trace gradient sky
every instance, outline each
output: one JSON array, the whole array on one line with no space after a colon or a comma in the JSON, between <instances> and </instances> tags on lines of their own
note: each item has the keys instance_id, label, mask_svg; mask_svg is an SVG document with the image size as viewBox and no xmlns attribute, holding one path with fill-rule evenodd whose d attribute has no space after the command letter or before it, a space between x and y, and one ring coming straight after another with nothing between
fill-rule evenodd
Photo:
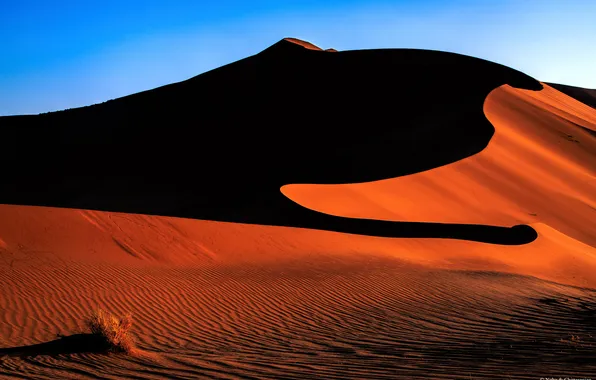
<instances>
[{"instance_id":1,"label":"gradient sky","mask_svg":"<svg viewBox=\"0 0 596 380\"><path fill-rule=\"evenodd\" d=\"M382 48L417 48L449 51L483 58L515 68L540 80L596 89L596 0L455 0L449 1L427 0L360 1L282 0L220 1L169 0L84 0L0 0L0 115L32 114L93 104L185 79L256 53L285 37L295 37L307 40L321 47L342 50Z\"/></svg>"}]
</instances>

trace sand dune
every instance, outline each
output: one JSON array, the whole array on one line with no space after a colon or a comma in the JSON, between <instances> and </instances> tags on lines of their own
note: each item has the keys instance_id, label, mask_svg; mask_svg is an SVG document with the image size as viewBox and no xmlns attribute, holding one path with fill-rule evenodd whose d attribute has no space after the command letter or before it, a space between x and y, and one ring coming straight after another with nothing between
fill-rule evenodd
<instances>
[{"instance_id":1,"label":"sand dune","mask_svg":"<svg viewBox=\"0 0 596 380\"><path fill-rule=\"evenodd\" d=\"M0 139L16 142L0 152L0 159L8 165L0 180L0 203L76 208L292 227L300 227L383 236L449 237L496 242L529 242L536 236L517 236L519 230L480 228L395 223L383 224L328 217L295 205L279 192L281 186L294 183L350 183L392 178L444 166L484 150L495 130L482 111L484 100L493 89L504 84L535 90L543 88L539 82L513 69L471 57L442 52L402 49L336 52L332 54L309 49L285 39L258 54L179 83L89 107L36 116L0 118ZM18 159L23 148L33 153L30 160ZM449 97L436 96L449 88ZM44 183L44 192L37 191L38 183ZM384 95L391 89L394 99Z\"/></svg>"},{"instance_id":2,"label":"sand dune","mask_svg":"<svg viewBox=\"0 0 596 380\"><path fill-rule=\"evenodd\" d=\"M596 170L596 137L589 132L596 130L596 111L546 86L541 92L518 90L506 86L495 90L487 97L484 107L487 118L495 125L496 133L486 149L474 156L440 168L403 177L373 182L343 185L286 185L281 191L291 199L310 209L345 217L454 223L473 223L498 225L529 224L534 226L542 224L588 247L596 247ZM556 244L552 248L533 243L524 248L528 254L538 247L532 257L540 256L543 263L548 255L552 260L553 268L541 268L542 274L534 272L538 277L552 278L556 268L562 265L569 267L567 260L579 260L581 268L589 268L581 279L577 278L572 282L594 285L592 273L596 270L596 250L582 249L583 254L570 256L567 244ZM493 258L514 268L519 260L527 263L526 254L522 256ZM558 280L568 283L563 273ZM485 256L492 248L482 248Z\"/></svg>"},{"instance_id":3,"label":"sand dune","mask_svg":"<svg viewBox=\"0 0 596 380\"><path fill-rule=\"evenodd\" d=\"M510 69L468 57L410 50L326 53L306 42L284 40L259 54L187 81L100 105L37 117L0 118L1 137L18 145L25 134L35 133L28 144L36 164L16 160L7 151L0 153L8 163L0 183L0 331L0 378L249 378L253 379L304 378L504 378L533 379L548 376L593 377L596 336L596 229L596 110L556 90ZM139 352L134 355L95 353L82 325L85 317L97 306L119 313L133 311ZM396 89L396 99L385 100L370 92L357 110L342 108L357 92L382 87L382 81L369 84L372 66ZM258 75L252 84L262 82L262 90L229 95L230 86L248 72ZM313 83L330 83L330 91L297 101ZM279 124L278 146L265 143L266 129ZM151 118L163 123L142 133L139 125ZM329 118L316 118L313 109L328 108ZM238 111L215 118L223 105ZM472 67L483 71L479 77L465 77ZM259 119L264 130L243 128ZM350 135L349 127L362 124L359 135ZM224 153L235 165L216 162ZM74 127L86 119L90 126L82 131ZM358 68L363 78L344 75ZM142 105L152 110L148 115L138 111ZM390 115L393 124L378 125ZM212 104L201 91L211 92ZM296 140L283 140L290 131Z\"/></svg>"}]
</instances>

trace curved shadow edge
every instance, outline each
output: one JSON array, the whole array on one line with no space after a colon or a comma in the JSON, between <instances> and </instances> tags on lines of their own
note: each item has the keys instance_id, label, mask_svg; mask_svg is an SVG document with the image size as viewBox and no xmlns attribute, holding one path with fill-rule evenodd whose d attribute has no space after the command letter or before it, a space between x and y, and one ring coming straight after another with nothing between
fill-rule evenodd
<instances>
[{"instance_id":1,"label":"curved shadow edge","mask_svg":"<svg viewBox=\"0 0 596 380\"><path fill-rule=\"evenodd\" d=\"M523 245L535 241L538 237L537 231L529 225L517 225L509 227L475 224L465 224L422 222L388 221L382 220L347 218L310 211L317 214L305 220L297 227L360 235L390 238L423 238L463 240L500 245ZM298 225L294 224L287 227L295 227Z\"/></svg>"}]
</instances>

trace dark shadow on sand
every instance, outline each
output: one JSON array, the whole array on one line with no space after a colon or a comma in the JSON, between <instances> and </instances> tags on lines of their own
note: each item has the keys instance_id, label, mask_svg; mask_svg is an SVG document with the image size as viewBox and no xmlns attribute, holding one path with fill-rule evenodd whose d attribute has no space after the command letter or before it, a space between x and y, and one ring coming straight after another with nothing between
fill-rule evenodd
<instances>
[{"instance_id":1,"label":"dark shadow on sand","mask_svg":"<svg viewBox=\"0 0 596 380\"><path fill-rule=\"evenodd\" d=\"M309 228L386 237L452 238L500 244L521 244L533 241L537 233L529 226L506 227L428 223L392 222L341 218L310 211L285 198L279 190L283 185L298 183L332 184L361 182L398 177L446 165L478 153L487 146L495 130L482 111L487 94L503 84L540 91L542 84L522 73L488 61L450 53L404 49L388 49L334 52L313 51L283 40L260 53L184 81L93 106L40 115L0 118L1 161L3 170L0 180L0 203L74 208L180 217L240 223Z\"/></svg>"},{"instance_id":2,"label":"dark shadow on sand","mask_svg":"<svg viewBox=\"0 0 596 380\"><path fill-rule=\"evenodd\" d=\"M92 334L76 334L68 336L62 336L55 340L43 343L31 345L7 348L0 348L0 358L4 356L24 358L39 356L54 356L67 354L88 353L102 353L107 352L108 348L104 340L99 336Z\"/></svg>"}]
</instances>

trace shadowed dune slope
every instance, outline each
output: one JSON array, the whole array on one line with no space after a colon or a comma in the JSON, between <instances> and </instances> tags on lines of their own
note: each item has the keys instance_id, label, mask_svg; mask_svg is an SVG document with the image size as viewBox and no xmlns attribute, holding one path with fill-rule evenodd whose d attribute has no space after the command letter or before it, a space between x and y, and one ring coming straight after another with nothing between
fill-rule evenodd
<instances>
[{"instance_id":1,"label":"shadowed dune slope","mask_svg":"<svg viewBox=\"0 0 596 380\"><path fill-rule=\"evenodd\" d=\"M519 72L481 59L435 51L396 49L330 52L313 50L308 43L285 39L256 55L181 82L93 106L42 115L0 118L0 137L8 147L0 152L0 160L7 165L0 179L0 203L53 206L283 226L313 228L381 236L454 238L506 244L520 244L532 241L537 236L531 228L510 229L506 226L448 226L437 224L374 222L332 217L309 211L287 200L279 191L281 186L293 183L348 183L392 178L443 166L482 151L495 131L481 110L485 97L495 88L504 84L538 91L542 84ZM39 191L39 183L44 183L44 192Z\"/></svg>"}]
</instances>

